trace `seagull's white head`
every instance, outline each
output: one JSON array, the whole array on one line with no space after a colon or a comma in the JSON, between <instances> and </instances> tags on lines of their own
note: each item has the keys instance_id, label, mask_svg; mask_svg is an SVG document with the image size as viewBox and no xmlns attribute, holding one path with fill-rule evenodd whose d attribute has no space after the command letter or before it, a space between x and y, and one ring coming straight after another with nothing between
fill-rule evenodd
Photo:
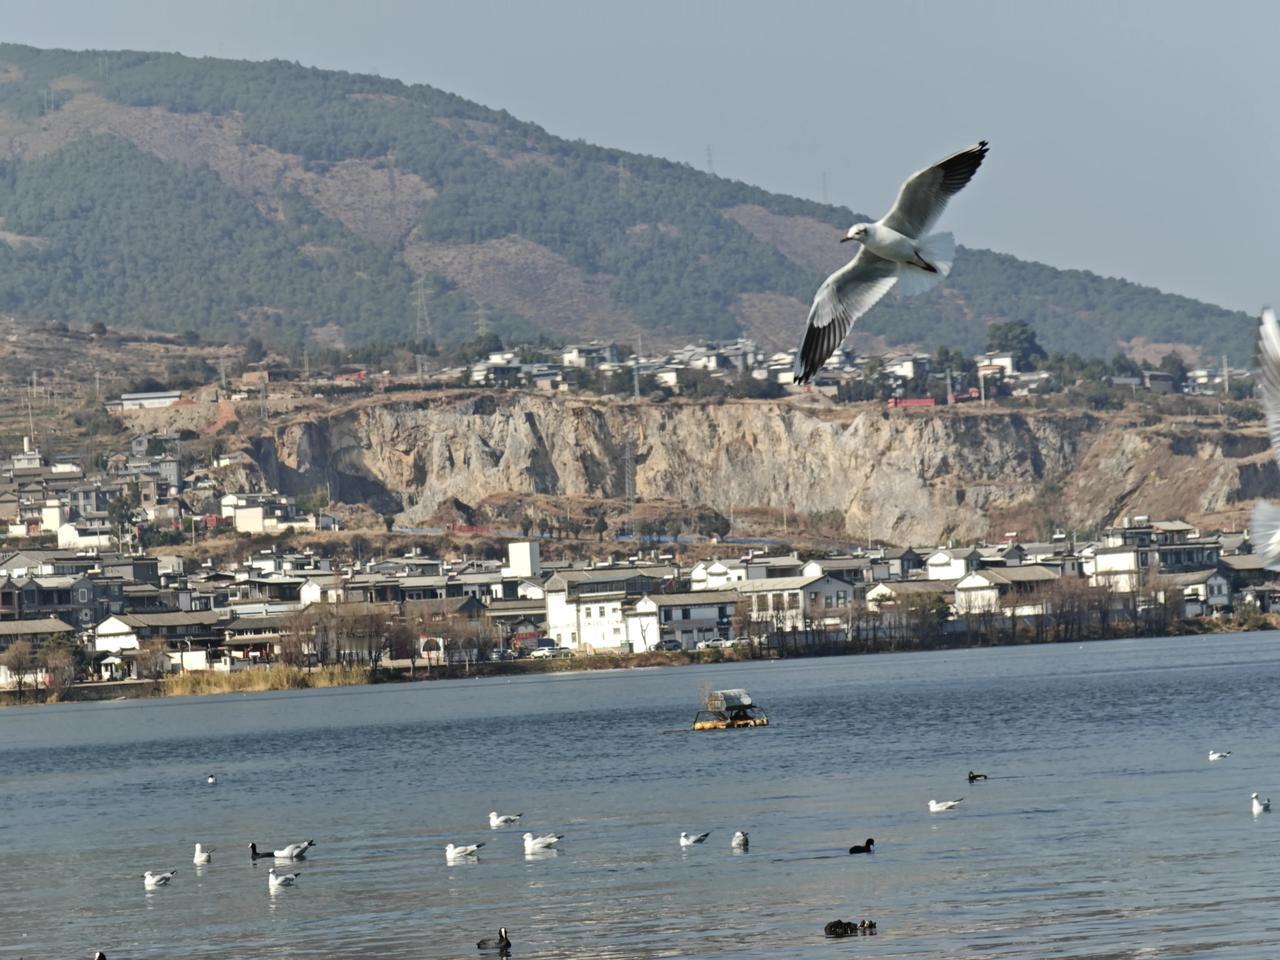
<instances>
[{"instance_id":1,"label":"seagull's white head","mask_svg":"<svg viewBox=\"0 0 1280 960\"><path fill-rule=\"evenodd\" d=\"M860 242L865 242L868 230L868 223L858 223L849 228L845 236L841 238L841 242L852 240Z\"/></svg>"}]
</instances>

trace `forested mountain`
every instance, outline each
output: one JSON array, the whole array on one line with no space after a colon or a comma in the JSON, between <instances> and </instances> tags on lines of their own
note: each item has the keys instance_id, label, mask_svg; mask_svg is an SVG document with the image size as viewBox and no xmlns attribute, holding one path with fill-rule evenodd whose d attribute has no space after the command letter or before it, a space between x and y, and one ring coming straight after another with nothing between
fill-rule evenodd
<instances>
[{"instance_id":1,"label":"forested mountain","mask_svg":"<svg viewBox=\"0 0 1280 960\"><path fill-rule=\"evenodd\" d=\"M66 52L0 44L0 310L22 317L187 330L232 339L254 334L280 346L413 340L422 328L440 344L471 337L481 323L511 339L609 337L678 340L750 336L776 346L798 340L813 289L846 251L833 241L855 216L847 209L782 196L667 161L560 139L533 125L430 87L279 62L251 63L134 52ZM1026 320L1047 349L1108 357L1125 347L1181 343L1245 361L1251 354L1252 321L1242 314L1081 271L1062 271L987 251L962 249L951 280L923 298L884 301L856 329L889 343L981 349L990 321Z\"/></svg>"}]
</instances>

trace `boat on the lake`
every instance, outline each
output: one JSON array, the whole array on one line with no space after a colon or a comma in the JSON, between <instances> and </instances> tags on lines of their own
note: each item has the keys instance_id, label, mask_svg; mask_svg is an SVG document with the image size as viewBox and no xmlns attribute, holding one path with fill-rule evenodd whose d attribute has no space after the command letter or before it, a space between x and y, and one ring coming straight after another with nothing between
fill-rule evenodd
<instances>
[{"instance_id":1,"label":"boat on the lake","mask_svg":"<svg viewBox=\"0 0 1280 960\"><path fill-rule=\"evenodd\" d=\"M719 730L765 726L769 723L767 715L761 707L755 703L745 689L731 689L727 690L709 691L704 695L704 707L695 714L692 730Z\"/></svg>"}]
</instances>

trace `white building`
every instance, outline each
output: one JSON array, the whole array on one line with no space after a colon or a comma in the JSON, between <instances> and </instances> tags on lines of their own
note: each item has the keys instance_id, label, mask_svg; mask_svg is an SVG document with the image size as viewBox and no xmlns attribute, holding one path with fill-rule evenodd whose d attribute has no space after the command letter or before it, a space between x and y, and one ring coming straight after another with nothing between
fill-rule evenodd
<instances>
[{"instance_id":1,"label":"white building","mask_svg":"<svg viewBox=\"0 0 1280 960\"><path fill-rule=\"evenodd\" d=\"M979 552L973 548L963 549L939 549L928 555L925 561L926 578L930 580L958 580L979 567L981 559Z\"/></svg>"},{"instance_id":2,"label":"white building","mask_svg":"<svg viewBox=\"0 0 1280 960\"><path fill-rule=\"evenodd\" d=\"M547 634L559 645L585 652L601 649L622 649L628 641L624 604L646 594L659 592L663 583L672 583L679 574L675 567L627 567L559 571L545 583Z\"/></svg>"},{"instance_id":3,"label":"white building","mask_svg":"<svg viewBox=\"0 0 1280 960\"><path fill-rule=\"evenodd\" d=\"M80 550L87 549L110 549L115 539L110 525L87 522L66 522L57 527L58 543L59 548Z\"/></svg>"},{"instance_id":4,"label":"white building","mask_svg":"<svg viewBox=\"0 0 1280 960\"><path fill-rule=\"evenodd\" d=\"M180 401L182 397L181 391L161 391L163 392L129 393L122 394L120 398L120 409L125 410L164 408L174 405Z\"/></svg>"},{"instance_id":5,"label":"white building","mask_svg":"<svg viewBox=\"0 0 1280 960\"><path fill-rule=\"evenodd\" d=\"M734 585L734 589L750 604L750 617L752 621L768 624L771 629L781 631L801 630L810 627L832 626L841 623L854 596L854 588L852 584L828 575L748 579Z\"/></svg>"},{"instance_id":6,"label":"white building","mask_svg":"<svg viewBox=\"0 0 1280 960\"><path fill-rule=\"evenodd\" d=\"M701 561L694 565L690 572L690 589L694 591L708 590L712 591L721 590L727 585L747 579L746 570L741 560L724 560L717 559L709 561Z\"/></svg>"},{"instance_id":7,"label":"white building","mask_svg":"<svg viewBox=\"0 0 1280 960\"><path fill-rule=\"evenodd\" d=\"M716 639L731 639L732 621L736 605L743 599L735 590L716 591L703 590L689 593L645 595L635 603L634 610L626 616L628 642L633 652L644 652L652 649L660 640L675 639L685 650L694 649L699 642Z\"/></svg>"},{"instance_id":8,"label":"white building","mask_svg":"<svg viewBox=\"0 0 1280 960\"><path fill-rule=\"evenodd\" d=\"M1019 616L1032 616L1044 613L1044 591L1059 580L1059 574L1050 568L1034 564L1027 564L1003 568L984 568L968 574L956 582L954 607L957 615L996 613Z\"/></svg>"}]
</instances>

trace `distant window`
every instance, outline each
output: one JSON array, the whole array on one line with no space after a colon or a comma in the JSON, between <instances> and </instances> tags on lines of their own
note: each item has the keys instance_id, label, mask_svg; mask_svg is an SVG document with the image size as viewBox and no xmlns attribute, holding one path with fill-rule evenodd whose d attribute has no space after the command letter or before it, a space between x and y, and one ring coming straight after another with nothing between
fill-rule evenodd
<instances>
[{"instance_id":1,"label":"distant window","mask_svg":"<svg viewBox=\"0 0 1280 960\"><path fill-rule=\"evenodd\" d=\"M728 608L725 604L718 607L718 618L723 620L729 617Z\"/></svg>"},{"instance_id":2,"label":"distant window","mask_svg":"<svg viewBox=\"0 0 1280 960\"><path fill-rule=\"evenodd\" d=\"M89 598L89 592L87 588L82 587L77 590L78 596L78 601L83 604L88 602Z\"/></svg>"},{"instance_id":3,"label":"distant window","mask_svg":"<svg viewBox=\"0 0 1280 960\"><path fill-rule=\"evenodd\" d=\"M681 619L686 620L691 619L691 612L689 607L682 607L681 610Z\"/></svg>"},{"instance_id":4,"label":"distant window","mask_svg":"<svg viewBox=\"0 0 1280 960\"><path fill-rule=\"evenodd\" d=\"M824 597L824 604L825 608L832 608L834 605L834 598L829 594Z\"/></svg>"},{"instance_id":5,"label":"distant window","mask_svg":"<svg viewBox=\"0 0 1280 960\"><path fill-rule=\"evenodd\" d=\"M601 606L599 608L598 616L603 618L605 615L605 607Z\"/></svg>"},{"instance_id":6,"label":"distant window","mask_svg":"<svg viewBox=\"0 0 1280 960\"><path fill-rule=\"evenodd\" d=\"M672 612L671 608L662 608L662 621L665 623L670 622L672 618Z\"/></svg>"}]
</instances>

